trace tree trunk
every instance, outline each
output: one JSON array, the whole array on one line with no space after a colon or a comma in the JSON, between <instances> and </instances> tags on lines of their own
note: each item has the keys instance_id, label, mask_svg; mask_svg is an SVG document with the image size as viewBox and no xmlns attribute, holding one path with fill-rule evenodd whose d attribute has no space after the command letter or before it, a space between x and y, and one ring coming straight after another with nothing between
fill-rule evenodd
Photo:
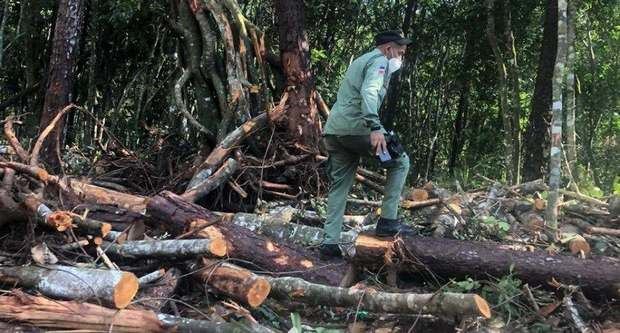
<instances>
[{"instance_id":1,"label":"tree trunk","mask_svg":"<svg viewBox=\"0 0 620 333\"><path fill-rule=\"evenodd\" d=\"M554 233L557 228L558 210L558 206L561 201L559 190L561 181L562 143L563 103L562 105L563 93L563 88L566 58L567 44L567 0L558 0L558 39L557 54L553 76L553 101L551 109L552 114L551 131L551 135L550 139L551 143L549 170L549 192L545 217L546 223Z\"/></svg>"},{"instance_id":2,"label":"tree trunk","mask_svg":"<svg viewBox=\"0 0 620 333\"><path fill-rule=\"evenodd\" d=\"M493 52L497 68L499 88L500 108L500 112L502 116L503 129L504 157L504 163L506 174L506 180L511 185L516 183L515 164L514 147L515 143L513 140L513 123L508 106L508 97L507 74L504 58L498 45L495 27L494 0L486 0L487 12L487 24L486 29L487 37Z\"/></svg>"},{"instance_id":3,"label":"tree trunk","mask_svg":"<svg viewBox=\"0 0 620 333\"><path fill-rule=\"evenodd\" d=\"M465 143L465 136L463 132L467 125L467 121L469 110L469 100L471 81L471 70L473 66L474 54L475 48L473 44L475 43L473 28L466 30L466 39L464 47L463 66L458 79L459 89L459 99L456 117L454 121L450 152L448 163L449 174L453 175L459 159L462 150Z\"/></svg>"},{"instance_id":4,"label":"tree trunk","mask_svg":"<svg viewBox=\"0 0 620 333\"><path fill-rule=\"evenodd\" d=\"M161 225L174 235L191 230L195 232L195 237L216 238L222 238L227 241L228 255L232 258L237 258L249 262L252 268L258 267L261 271L272 272L287 272L313 282L335 285L339 284L344 272L339 271L338 267L344 266L344 262L324 262L303 249L280 245L263 236L258 235L247 229L225 221L222 217L216 215L200 206L186 202L176 195L170 192L163 192L149 200L147 207L147 214L153 224Z\"/></svg>"},{"instance_id":5,"label":"tree trunk","mask_svg":"<svg viewBox=\"0 0 620 333\"><path fill-rule=\"evenodd\" d=\"M381 122L386 129L389 130L394 128L393 122L397 114L397 110L399 110L398 103L402 96L401 93L401 76L410 74L408 70L410 64L406 62L401 70L393 74L389 84L389 89L386 97L385 98L385 105L382 109L380 116L381 116ZM408 0L401 30L406 37L409 34L412 27L412 23L418 7L418 0ZM415 47L415 45L409 47Z\"/></svg>"},{"instance_id":6,"label":"tree trunk","mask_svg":"<svg viewBox=\"0 0 620 333\"><path fill-rule=\"evenodd\" d=\"M124 308L132 301L138 290L138 278L132 273L114 270L108 270L81 268L66 266L48 266L44 267L32 266L26 266L8 267L0 267L0 280L11 283L16 283L22 286L35 289L44 295L54 298L73 300L91 300L96 302L101 301L105 304L120 309Z\"/></svg>"},{"instance_id":7,"label":"tree trunk","mask_svg":"<svg viewBox=\"0 0 620 333\"><path fill-rule=\"evenodd\" d=\"M555 58L557 50L558 8L558 0L546 0L546 6L544 28L540 54L534 91L531 104L531 110L528 119L528 124L524 136L524 144L523 179L527 181L543 178L544 171L547 165L544 153L549 145L548 132L548 125L550 120L549 109L551 105L552 93L552 81Z\"/></svg>"},{"instance_id":8,"label":"tree trunk","mask_svg":"<svg viewBox=\"0 0 620 333\"><path fill-rule=\"evenodd\" d=\"M264 278L254 274L246 269L228 263L202 258L201 263L202 269L193 274L203 283L209 285L218 291L236 300L255 308L261 305L270 293L271 287L269 282Z\"/></svg>"},{"instance_id":9,"label":"tree trunk","mask_svg":"<svg viewBox=\"0 0 620 333\"><path fill-rule=\"evenodd\" d=\"M52 53L49 64L48 81L43 110L40 121L40 131L46 128L60 111L74 100L73 91L75 76L75 69L77 64L85 7L83 0L60 0L58 4L58 11L56 20ZM43 146L43 159L54 169L59 169L60 163L57 154L60 150L64 142L63 134L65 122L64 116Z\"/></svg>"},{"instance_id":10,"label":"tree trunk","mask_svg":"<svg viewBox=\"0 0 620 333\"><path fill-rule=\"evenodd\" d=\"M509 92L509 98L511 125L512 130L513 154L512 170L515 184L520 183L521 147L521 130L520 126L521 110L520 97L519 70L515 45L514 35L512 29L512 20L510 6L510 0L504 0L503 6L504 18L504 28L505 44L507 64L507 75L509 86L507 89Z\"/></svg>"},{"instance_id":11,"label":"tree trunk","mask_svg":"<svg viewBox=\"0 0 620 333\"><path fill-rule=\"evenodd\" d=\"M226 241L219 239L186 239L182 240L166 240L144 241L129 241L125 242L121 245L112 243L104 243L102 246L108 254L124 258L132 259L149 258L159 258L167 260L189 258L199 256L209 255L221 257L226 255Z\"/></svg>"},{"instance_id":12,"label":"tree trunk","mask_svg":"<svg viewBox=\"0 0 620 333\"><path fill-rule=\"evenodd\" d=\"M576 168L577 158L576 138L575 125L576 114L575 77L575 30L577 15L576 11L577 7L576 4L577 0L568 0L567 21L568 21L567 32L567 42L568 46L567 50L566 77L566 146L566 156L570 171L575 181L579 176Z\"/></svg>"},{"instance_id":13,"label":"tree trunk","mask_svg":"<svg viewBox=\"0 0 620 333\"><path fill-rule=\"evenodd\" d=\"M408 237L397 241L378 239L371 236L361 235L356 239L356 262L377 264L383 262L387 264L406 263L400 268L421 273L429 272L445 278L488 278L488 276L501 277L513 272L517 277L533 286L539 285L547 289L554 288L548 284L554 279L563 284L579 285L587 294L600 298L618 297L620 293L620 259L608 257L596 257L585 259L562 255L551 255L544 251L529 252L510 250L501 244L464 241L415 236ZM374 244L372 252L368 250L368 244Z\"/></svg>"},{"instance_id":14,"label":"tree trunk","mask_svg":"<svg viewBox=\"0 0 620 333\"><path fill-rule=\"evenodd\" d=\"M311 283L298 278L284 277L269 279L272 287L271 297L284 300L300 301L314 306L321 305L336 307L349 307L379 313L429 314L451 318L458 317L481 316L485 318L491 318L491 310L486 300L475 294L443 293L428 294L392 293L369 290L334 287Z\"/></svg>"},{"instance_id":15,"label":"tree trunk","mask_svg":"<svg viewBox=\"0 0 620 333\"><path fill-rule=\"evenodd\" d=\"M309 43L304 26L304 0L276 0L275 4L276 14L278 18L281 60L286 78L286 86L285 91L289 94L287 102L288 109L286 115L288 122L288 133L297 142L313 149L318 149L318 143L320 132L320 125L317 107L314 96L316 92L312 73L310 69L310 54Z\"/></svg>"},{"instance_id":16,"label":"tree trunk","mask_svg":"<svg viewBox=\"0 0 620 333\"><path fill-rule=\"evenodd\" d=\"M157 333L169 332L165 325L160 321L155 313L151 311L127 310L120 310L106 308L98 305L86 303L79 301L64 301L52 300L45 297L32 296L19 291L14 292L0 296L0 319L9 321L25 323L47 329L62 329L89 330L99 332L114 332L131 333L152 332Z\"/></svg>"},{"instance_id":17,"label":"tree trunk","mask_svg":"<svg viewBox=\"0 0 620 333\"><path fill-rule=\"evenodd\" d=\"M11 3L7 0L4 4L2 13L2 17L0 21L0 68L2 68L2 63L4 52L4 43L5 27L8 20L9 12L9 3Z\"/></svg>"}]
</instances>

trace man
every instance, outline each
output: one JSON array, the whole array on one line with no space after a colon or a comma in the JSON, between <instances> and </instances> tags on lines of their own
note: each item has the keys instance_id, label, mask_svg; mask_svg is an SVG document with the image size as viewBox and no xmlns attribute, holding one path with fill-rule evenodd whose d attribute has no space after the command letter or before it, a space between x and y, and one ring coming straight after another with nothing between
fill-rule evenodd
<instances>
[{"instance_id":1,"label":"man","mask_svg":"<svg viewBox=\"0 0 620 333\"><path fill-rule=\"evenodd\" d=\"M371 157L387 151L386 132L381 123L378 112L386 93L391 75L400 68L407 45L411 43L410 39L404 37L397 31L385 31L375 36L375 49L354 60L348 68L337 95L337 99L325 124L323 141L329 154L328 168L331 184L328 200L327 217L324 229L325 237L320 249L323 257L337 257L342 255L338 244L342 226L347 197L351 189L359 162L361 157ZM392 156L393 161L387 166L387 179L380 217L375 231L378 236L392 236L400 232L409 232L410 228L400 223L397 216L400 197L409 169L409 157L404 152L399 156Z\"/></svg>"}]
</instances>

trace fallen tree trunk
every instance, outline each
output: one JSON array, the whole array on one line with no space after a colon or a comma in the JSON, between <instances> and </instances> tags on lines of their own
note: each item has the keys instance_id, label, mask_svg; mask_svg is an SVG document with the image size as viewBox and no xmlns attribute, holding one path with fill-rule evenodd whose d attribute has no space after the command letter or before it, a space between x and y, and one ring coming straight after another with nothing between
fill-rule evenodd
<instances>
[{"instance_id":1,"label":"fallen tree trunk","mask_svg":"<svg viewBox=\"0 0 620 333\"><path fill-rule=\"evenodd\" d=\"M202 258L201 263L202 268L193 275L202 282L212 287L217 291L234 299L255 308L261 305L270 293L271 288L270 284L266 279L251 272L243 268L228 263Z\"/></svg>"},{"instance_id":2,"label":"fallen tree trunk","mask_svg":"<svg viewBox=\"0 0 620 333\"><path fill-rule=\"evenodd\" d=\"M182 200L178 195L165 191L149 200L147 207L147 213L152 223L161 225L175 235L190 230L198 230L194 235L198 237L211 238L222 238L227 241L228 255L233 258L238 258L251 263L254 267L266 272L286 272L290 275L296 275L309 281L331 285L339 285L344 273L339 267L344 267L345 263L341 261L329 263L321 260L316 256L302 249L289 246L282 246L263 236L258 235L247 229L234 224L225 222L222 218L200 206Z\"/></svg>"},{"instance_id":3,"label":"fallen tree trunk","mask_svg":"<svg viewBox=\"0 0 620 333\"><path fill-rule=\"evenodd\" d=\"M568 285L578 285L589 295L601 297L620 297L620 259L608 257L593 257L589 259L583 259L562 255L551 255L544 251L525 252L506 249L504 245L492 243L485 243L414 236L382 243L383 252L375 248L372 252L362 250L369 243L368 238L374 239L374 237L362 235L356 240L356 255L359 261L375 263L384 261L386 257L403 263L400 268L408 270L428 270L440 276L461 278L466 277L485 278L489 276L502 277L512 272L519 278L532 286L540 285L550 289L549 283L553 279ZM358 256L358 249L362 257Z\"/></svg>"},{"instance_id":4,"label":"fallen tree trunk","mask_svg":"<svg viewBox=\"0 0 620 333\"><path fill-rule=\"evenodd\" d=\"M45 295L54 298L73 300L87 300L100 301L104 304L120 309L125 308L133 299L137 292L139 284L136 276L132 273L122 271L81 268L67 266L51 265L53 266L40 267L36 266L0 267L0 280L9 283L16 283L24 287L33 288Z\"/></svg>"},{"instance_id":5,"label":"fallen tree trunk","mask_svg":"<svg viewBox=\"0 0 620 333\"><path fill-rule=\"evenodd\" d=\"M19 291L14 291L7 295L0 296L0 319L24 323L47 329L70 329L89 330L97 332L125 332L129 333L152 332L169 332L168 328L160 321L155 313L151 311L125 310L115 310L92 304L75 301L60 301L29 295Z\"/></svg>"},{"instance_id":6,"label":"fallen tree trunk","mask_svg":"<svg viewBox=\"0 0 620 333\"><path fill-rule=\"evenodd\" d=\"M145 209L147 198L142 196L129 194L112 190L78 181L74 179L67 180L67 186L81 201L101 205L113 205L139 213L143 213Z\"/></svg>"},{"instance_id":7,"label":"fallen tree trunk","mask_svg":"<svg viewBox=\"0 0 620 333\"><path fill-rule=\"evenodd\" d=\"M198 256L209 255L220 257L225 256L227 252L226 242L221 239L189 239L185 240L168 240L146 241L126 241L121 245L108 242L104 242L102 246L108 254L119 257L131 259L148 258L159 258L168 260L189 258Z\"/></svg>"},{"instance_id":8,"label":"fallen tree trunk","mask_svg":"<svg viewBox=\"0 0 620 333\"><path fill-rule=\"evenodd\" d=\"M271 215L262 215L246 213L236 213L234 214L228 214L226 219L236 225L250 230L254 232L263 234L272 239L305 246L315 246L321 243L324 237L324 229L290 222L290 220L284 219ZM358 232L352 230L342 232L340 236L340 243L353 243L357 236ZM374 226L368 226L374 228Z\"/></svg>"},{"instance_id":9,"label":"fallen tree trunk","mask_svg":"<svg viewBox=\"0 0 620 333\"><path fill-rule=\"evenodd\" d=\"M446 317L457 317L480 316L487 318L491 318L491 310L486 300L475 294L444 293L426 294L398 293L391 293L368 290L334 287L311 283L298 278L287 277L269 278L272 288L270 296L279 299L298 301L313 305L323 305L337 307L349 307L374 312L385 313L429 314Z\"/></svg>"}]
</instances>

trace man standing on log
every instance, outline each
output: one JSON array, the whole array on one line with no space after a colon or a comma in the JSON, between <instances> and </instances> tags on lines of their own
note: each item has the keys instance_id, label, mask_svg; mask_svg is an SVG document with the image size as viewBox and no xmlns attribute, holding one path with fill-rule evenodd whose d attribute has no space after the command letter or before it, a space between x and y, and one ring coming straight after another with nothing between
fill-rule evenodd
<instances>
[{"instance_id":1,"label":"man standing on log","mask_svg":"<svg viewBox=\"0 0 620 333\"><path fill-rule=\"evenodd\" d=\"M348 68L337 95L337 100L330 113L325 126L323 142L329 154L328 171L331 182L325 227L325 238L320 248L323 257L337 257L342 255L338 245L345 211L347 197L352 187L359 161L363 157L382 156L382 161L391 160L381 165L387 169L387 179L380 217L376 230L377 236L393 236L398 233L411 232L410 228L400 223L397 217L400 197L409 169L409 156L402 150L394 156L384 157L389 155L385 129L381 124L378 112L386 94L391 74L400 69L406 48L412 41L402 36L399 31L384 31L375 36L375 49L354 60Z\"/></svg>"}]
</instances>

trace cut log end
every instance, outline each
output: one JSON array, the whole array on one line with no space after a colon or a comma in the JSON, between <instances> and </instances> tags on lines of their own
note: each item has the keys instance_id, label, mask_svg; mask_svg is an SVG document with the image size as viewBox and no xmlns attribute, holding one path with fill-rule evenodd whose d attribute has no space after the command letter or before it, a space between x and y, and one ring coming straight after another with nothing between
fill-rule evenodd
<instances>
[{"instance_id":1,"label":"cut log end","mask_svg":"<svg viewBox=\"0 0 620 333\"><path fill-rule=\"evenodd\" d=\"M262 278L257 278L249 290L247 297L248 303L251 307L255 308L261 305L265 300L268 296L271 290L271 285L267 280Z\"/></svg>"},{"instance_id":2,"label":"cut log end","mask_svg":"<svg viewBox=\"0 0 620 333\"><path fill-rule=\"evenodd\" d=\"M70 214L62 211L57 211L59 212L54 212L49 215L46 219L46 224L60 232L70 229L72 226L72 218Z\"/></svg>"},{"instance_id":3,"label":"cut log end","mask_svg":"<svg viewBox=\"0 0 620 333\"><path fill-rule=\"evenodd\" d=\"M215 256L220 257L226 256L227 252L227 243L224 239L218 238L214 239L212 239L209 245L209 250L211 254Z\"/></svg>"},{"instance_id":4,"label":"cut log end","mask_svg":"<svg viewBox=\"0 0 620 333\"><path fill-rule=\"evenodd\" d=\"M119 281L116 285L114 289L113 299L115 307L119 309L122 309L128 306L135 296L138 290L139 286L139 281L137 277L132 273L124 272L122 276Z\"/></svg>"},{"instance_id":5,"label":"cut log end","mask_svg":"<svg viewBox=\"0 0 620 333\"><path fill-rule=\"evenodd\" d=\"M429 194L427 190L423 189L413 189L409 194L408 199L415 202L416 201L424 201L429 199Z\"/></svg>"},{"instance_id":6,"label":"cut log end","mask_svg":"<svg viewBox=\"0 0 620 333\"><path fill-rule=\"evenodd\" d=\"M569 248L572 254L577 254L582 253L586 255L590 253L591 252L591 248L589 244L586 239L585 239L581 236L578 235L570 241L569 242Z\"/></svg>"},{"instance_id":7,"label":"cut log end","mask_svg":"<svg viewBox=\"0 0 620 333\"><path fill-rule=\"evenodd\" d=\"M480 315L487 319L491 318L491 310L489 305L487 301L483 298L478 295L474 295L474 301L479 311Z\"/></svg>"},{"instance_id":8,"label":"cut log end","mask_svg":"<svg viewBox=\"0 0 620 333\"><path fill-rule=\"evenodd\" d=\"M102 223L101 228L101 237L104 237L108 235L112 229L112 225L108 223Z\"/></svg>"}]
</instances>

